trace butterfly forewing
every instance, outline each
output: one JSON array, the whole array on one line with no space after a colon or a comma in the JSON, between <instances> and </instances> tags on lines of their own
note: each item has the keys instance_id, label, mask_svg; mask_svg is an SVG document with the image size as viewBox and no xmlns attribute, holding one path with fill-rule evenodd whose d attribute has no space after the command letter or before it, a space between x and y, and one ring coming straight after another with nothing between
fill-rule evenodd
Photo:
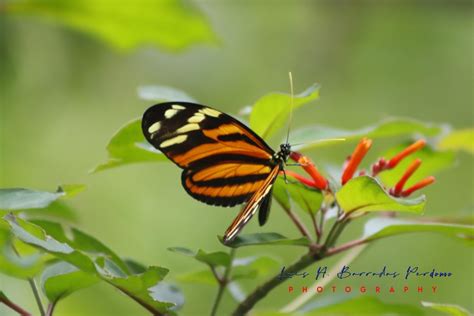
<instances>
[{"instance_id":1,"label":"butterfly forewing","mask_svg":"<svg viewBox=\"0 0 474 316\"><path fill-rule=\"evenodd\" d=\"M182 102L168 102L153 106L146 111L142 120L142 129L147 140L156 148L163 152L166 156L183 169L182 178L182 183L187 192L198 200L212 205L231 206L248 201L247 205L241 212L230 228L231 232L228 241L235 236L255 212L271 188L280 168L273 160L274 151L257 135L245 125L228 115L212 108L192 103Z\"/></svg>"}]
</instances>

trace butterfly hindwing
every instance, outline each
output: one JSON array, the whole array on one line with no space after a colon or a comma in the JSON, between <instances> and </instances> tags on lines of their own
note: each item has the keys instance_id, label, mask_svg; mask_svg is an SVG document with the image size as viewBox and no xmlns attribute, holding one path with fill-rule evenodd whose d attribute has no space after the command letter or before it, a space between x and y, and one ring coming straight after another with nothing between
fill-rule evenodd
<instances>
[{"instance_id":1,"label":"butterfly hindwing","mask_svg":"<svg viewBox=\"0 0 474 316\"><path fill-rule=\"evenodd\" d=\"M252 217L266 199L271 192L272 190L273 184L280 170L280 166L275 166L263 185L255 192L245 206L239 213L232 223L226 231L223 238L225 243L232 241L239 232Z\"/></svg>"}]
</instances>

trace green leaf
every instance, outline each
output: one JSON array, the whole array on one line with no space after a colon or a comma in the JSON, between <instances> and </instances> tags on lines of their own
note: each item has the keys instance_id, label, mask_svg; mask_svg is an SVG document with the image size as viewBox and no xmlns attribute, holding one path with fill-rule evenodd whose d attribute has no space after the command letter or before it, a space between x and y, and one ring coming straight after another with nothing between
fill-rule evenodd
<instances>
[{"instance_id":1,"label":"green leaf","mask_svg":"<svg viewBox=\"0 0 474 316\"><path fill-rule=\"evenodd\" d=\"M127 266L129 271L133 274L138 274L142 273L146 271L146 266L132 259L124 259L123 261L126 265Z\"/></svg>"},{"instance_id":2,"label":"green leaf","mask_svg":"<svg viewBox=\"0 0 474 316\"><path fill-rule=\"evenodd\" d=\"M363 239L370 241L400 234L422 232L430 232L443 234L451 237L460 238L464 240L470 241L474 240L474 226L470 225L449 224L445 223L411 221L391 218L373 218L366 223L364 229L364 235ZM470 245L474 245L471 241Z\"/></svg>"},{"instance_id":3,"label":"green leaf","mask_svg":"<svg viewBox=\"0 0 474 316\"><path fill-rule=\"evenodd\" d=\"M291 209L291 205L289 197L289 194L286 187L286 183L279 176L275 181L272 192L273 196L279 203L284 209L289 210Z\"/></svg>"},{"instance_id":4,"label":"green leaf","mask_svg":"<svg viewBox=\"0 0 474 316\"><path fill-rule=\"evenodd\" d=\"M450 304L446 304L436 303L423 301L421 302L422 306L430 308L441 312L448 315L457 316L468 316L473 314L469 312L469 311L462 307L458 305Z\"/></svg>"},{"instance_id":5,"label":"green leaf","mask_svg":"<svg viewBox=\"0 0 474 316\"><path fill-rule=\"evenodd\" d=\"M218 284L213 274L209 269L205 269L205 270L194 271L189 273L178 275L177 280L184 282L190 283L205 284L210 285L214 285Z\"/></svg>"},{"instance_id":6,"label":"green leaf","mask_svg":"<svg viewBox=\"0 0 474 316\"><path fill-rule=\"evenodd\" d=\"M229 244L225 244L225 245L233 248L237 248L245 246L262 245L282 245L303 246L307 247L310 243L308 239L303 237L295 239L290 239L278 233L269 232L271 233L268 233L242 234L238 236ZM220 235L219 239L224 245L223 239Z\"/></svg>"},{"instance_id":7,"label":"green leaf","mask_svg":"<svg viewBox=\"0 0 474 316\"><path fill-rule=\"evenodd\" d=\"M158 298L159 294L153 295L151 292L154 287L160 283L168 272L168 270L160 267L149 267L144 273L123 278L111 277L104 277L108 282L120 290L125 294L131 297L153 313L157 310L162 313L169 312L172 308L176 307L176 303L172 301L159 301Z\"/></svg>"},{"instance_id":8,"label":"green leaf","mask_svg":"<svg viewBox=\"0 0 474 316\"><path fill-rule=\"evenodd\" d=\"M148 86L140 86L138 89L138 94L141 99L148 101L162 102L163 101L178 101L191 102L196 103L197 101L193 98L183 91L171 87L165 86L152 85Z\"/></svg>"},{"instance_id":9,"label":"green leaf","mask_svg":"<svg viewBox=\"0 0 474 316\"><path fill-rule=\"evenodd\" d=\"M248 278L254 279L254 278L263 276L278 270L280 263L279 261L271 257L265 256L253 256L250 257L234 259L233 263L232 274L231 279L234 280Z\"/></svg>"},{"instance_id":10,"label":"green leaf","mask_svg":"<svg viewBox=\"0 0 474 316\"><path fill-rule=\"evenodd\" d=\"M291 103L291 95L289 94L275 92L266 95L257 100L253 107L250 117L250 128L265 139L270 137L279 129L284 125L286 119L290 113ZM303 105L319 98L319 85L315 84L300 94L294 96L293 110L294 110Z\"/></svg>"},{"instance_id":11,"label":"green leaf","mask_svg":"<svg viewBox=\"0 0 474 316\"><path fill-rule=\"evenodd\" d=\"M95 167L91 172L96 172L132 163L147 162L168 161L165 155L152 147L145 139L142 133L141 126L141 119L135 119L120 128L112 138L107 146L108 155L109 157L108 161Z\"/></svg>"},{"instance_id":12,"label":"green leaf","mask_svg":"<svg viewBox=\"0 0 474 316\"><path fill-rule=\"evenodd\" d=\"M105 246L94 238L76 230L72 230L72 238L68 239L61 226L54 223L42 221L42 227L15 217L10 214L4 217L8 223L13 234L22 241L46 252L74 266L83 272L96 277L114 286L137 302L152 313L170 313L170 308L174 307L176 303L159 301L151 296L150 289L158 284L168 274L168 269L160 267L149 267L141 274L130 274L126 265Z\"/></svg>"},{"instance_id":13,"label":"green leaf","mask_svg":"<svg viewBox=\"0 0 474 316\"><path fill-rule=\"evenodd\" d=\"M85 185L63 185L58 187L57 191L55 192L38 191L24 188L12 188L0 189L0 210L9 211L32 209L45 208L55 201L60 198L67 198L72 197L85 189Z\"/></svg>"},{"instance_id":14,"label":"green leaf","mask_svg":"<svg viewBox=\"0 0 474 316\"><path fill-rule=\"evenodd\" d=\"M379 174L379 177L385 185L392 187L397 183L411 163L417 158L421 159L422 163L418 169L410 178L405 185L405 189L409 187L421 180L453 165L455 160L455 153L448 151L443 152L435 150L428 145L423 148L424 149L419 150L403 160L394 169L385 171ZM383 157L390 159L407 147L411 143L405 143L392 148L383 154Z\"/></svg>"},{"instance_id":15,"label":"green leaf","mask_svg":"<svg viewBox=\"0 0 474 316\"><path fill-rule=\"evenodd\" d=\"M61 224L49 221L41 220L36 220L31 222L45 230L48 234L56 240L69 245L73 248L84 253L94 255L101 255L107 258L115 264L124 274L129 274L129 270L127 264L114 252L97 239L79 230L74 228L69 229L67 236L64 228Z\"/></svg>"},{"instance_id":16,"label":"green leaf","mask_svg":"<svg viewBox=\"0 0 474 316\"><path fill-rule=\"evenodd\" d=\"M4 215L10 212L22 212L29 218L40 216L43 217L49 217L60 218L72 221L75 221L77 218L73 209L61 200L72 198L85 189L85 185L79 184L69 184L59 186L56 192L50 192L19 188L14 188L0 189L0 215Z\"/></svg>"},{"instance_id":17,"label":"green leaf","mask_svg":"<svg viewBox=\"0 0 474 316\"><path fill-rule=\"evenodd\" d=\"M365 136L373 139L417 134L421 134L427 136L435 136L441 132L441 127L433 124L418 121L406 118L390 118L379 123L355 130L348 130L325 126L320 125L305 127L291 132L291 142L297 144L304 143L293 148L296 150L301 150L313 147L326 146L340 143L332 141L323 141L326 139L343 138L347 141L355 141Z\"/></svg>"},{"instance_id":18,"label":"green leaf","mask_svg":"<svg viewBox=\"0 0 474 316\"><path fill-rule=\"evenodd\" d=\"M18 278L23 279L31 278L40 272L44 264L40 252L24 255L20 255L15 252L13 248L13 241L10 232L2 227L0 227L0 272L7 275Z\"/></svg>"},{"instance_id":19,"label":"green leaf","mask_svg":"<svg viewBox=\"0 0 474 316\"><path fill-rule=\"evenodd\" d=\"M160 1L138 0L118 3L112 0L77 0L73 1L47 0L38 1L32 0L9 2L6 6L6 12L36 16L71 28L88 34L104 41L119 49L130 49L146 45L154 45L171 51L182 50L194 44L215 42L216 39L206 19L195 6L188 2L174 0L166 1Z\"/></svg>"},{"instance_id":20,"label":"green leaf","mask_svg":"<svg viewBox=\"0 0 474 316\"><path fill-rule=\"evenodd\" d=\"M180 247L171 247L167 250L174 252L182 254L187 256L192 257L199 261L207 264L212 267L221 266L226 267L230 265L231 259L229 254L221 251L208 253L200 249L196 252L186 248Z\"/></svg>"},{"instance_id":21,"label":"green leaf","mask_svg":"<svg viewBox=\"0 0 474 316\"><path fill-rule=\"evenodd\" d=\"M398 315L402 316L407 315L415 316L420 315L424 315L424 311L419 307L405 304L395 303L389 303L383 302L376 297L368 296L359 296L351 298L344 297L330 297L323 299L319 299L311 302L299 310L307 316L332 315Z\"/></svg>"},{"instance_id":22,"label":"green leaf","mask_svg":"<svg viewBox=\"0 0 474 316\"><path fill-rule=\"evenodd\" d=\"M100 281L96 276L82 271L78 269L74 266L66 262L60 261L46 268L43 272L41 278L41 286L46 296L52 304L56 304L59 300L64 298L76 291L93 285Z\"/></svg>"},{"instance_id":23,"label":"green leaf","mask_svg":"<svg viewBox=\"0 0 474 316\"><path fill-rule=\"evenodd\" d=\"M449 150L463 150L469 153L474 154L474 128L466 128L468 129L457 130L450 133L441 139L438 144L438 148L444 150L448 149Z\"/></svg>"},{"instance_id":24,"label":"green leaf","mask_svg":"<svg viewBox=\"0 0 474 316\"><path fill-rule=\"evenodd\" d=\"M391 211L422 213L425 205L425 197L421 196L413 199L401 198L396 198L391 196L387 193L376 179L368 176L359 176L348 181L336 194L336 199L341 208L347 213L356 212Z\"/></svg>"},{"instance_id":25,"label":"green leaf","mask_svg":"<svg viewBox=\"0 0 474 316\"><path fill-rule=\"evenodd\" d=\"M157 301L168 302L173 304L172 310L176 310L180 308L184 305L185 299L183 294L178 287L165 282L161 282L148 289L152 298Z\"/></svg>"},{"instance_id":26,"label":"green leaf","mask_svg":"<svg viewBox=\"0 0 474 316\"><path fill-rule=\"evenodd\" d=\"M321 205L323 201L323 196L320 190L313 189L306 186L299 182L294 181L287 183L280 177L278 177L274 185L274 190L277 189L276 196L273 192L277 199L284 207L288 207L290 210L289 204L287 201L287 197L290 196L292 200L296 202L301 209L311 214L315 214L319 210ZM282 191L286 191L286 193Z\"/></svg>"}]
</instances>

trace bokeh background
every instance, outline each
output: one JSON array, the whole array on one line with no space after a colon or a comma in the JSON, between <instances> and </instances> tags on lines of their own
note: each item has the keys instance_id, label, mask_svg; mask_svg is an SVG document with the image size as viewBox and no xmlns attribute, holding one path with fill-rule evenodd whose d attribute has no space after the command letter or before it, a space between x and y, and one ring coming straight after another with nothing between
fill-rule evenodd
<instances>
[{"instance_id":1,"label":"bokeh background","mask_svg":"<svg viewBox=\"0 0 474 316\"><path fill-rule=\"evenodd\" d=\"M202 103L233 113L271 91L289 92L287 72L292 70L297 93L317 81L322 85L320 100L297 111L293 117L293 126L321 124L350 129L362 127L390 116L412 117L424 121L449 124L457 129L473 126L473 1L299 1L225 1L193 2L208 20L219 41L213 44L199 44L176 53L145 45L132 50L118 50L98 39L50 21L30 16L0 13L0 186L54 190L60 183L85 183L88 189L71 202L78 215L77 226L101 240L120 254L150 265L160 265L171 269L170 278L201 268L191 260L165 250L171 246L184 246L192 249L223 250L216 237L224 231L238 210L210 207L191 199L180 186L180 170L170 163L129 165L91 175L87 172L106 159L105 146L115 131L126 122L141 115L151 103L138 99L137 87L151 84L171 86L184 90ZM421 300L458 304L473 311L473 251L458 242L439 235L410 234L377 242L352 264L357 270L375 270L386 264L402 271L408 264L454 272L454 278L437 281L429 280L408 282L409 286L438 284L438 294L379 294L382 301L418 304ZM437 175L437 183L427 189L428 203L425 216L468 215L473 204L473 159L467 153L459 153L456 166ZM58 305L57 315L147 315L142 308L107 285L100 284L74 294ZM187 296L182 315L203 315L208 313L216 291L214 286L178 284ZM28 283L0 275L0 287L29 310L37 310ZM295 238L299 233L275 203L269 223L261 229L254 220L245 231L276 231ZM307 152L319 166L328 163L341 164L355 144L342 144L336 147L315 149ZM240 256L266 252L288 264L301 253L301 249L274 247L242 249ZM259 308L276 309L292 298L284 285L259 304ZM372 157L400 140L376 140ZM349 227L343 239L361 235L362 222ZM234 305L233 300L226 294L220 311L224 316ZM257 281L243 282L244 289L252 289ZM14 315L1 305L0 315ZM366 286L377 285L378 280L366 280ZM405 282L397 280L392 285L403 286ZM280 139L275 137L271 145L277 145ZM326 261L330 267L336 258Z\"/></svg>"}]
</instances>

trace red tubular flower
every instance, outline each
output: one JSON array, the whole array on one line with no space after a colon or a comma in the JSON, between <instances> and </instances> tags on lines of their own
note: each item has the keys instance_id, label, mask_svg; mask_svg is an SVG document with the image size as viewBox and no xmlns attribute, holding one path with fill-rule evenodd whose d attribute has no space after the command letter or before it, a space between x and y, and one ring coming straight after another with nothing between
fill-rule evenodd
<instances>
[{"instance_id":1,"label":"red tubular flower","mask_svg":"<svg viewBox=\"0 0 474 316\"><path fill-rule=\"evenodd\" d=\"M343 185L352 178L354 174L361 162L364 157L370 148L372 144L372 140L365 138L363 138L359 143L355 149L344 169L343 174L341 180L342 185Z\"/></svg>"},{"instance_id":2,"label":"red tubular flower","mask_svg":"<svg viewBox=\"0 0 474 316\"><path fill-rule=\"evenodd\" d=\"M300 153L296 152L291 152L290 157L293 160L300 164L303 168L311 177L314 181L314 182L311 186L318 188L322 190L326 190L328 187L328 182L326 178L321 175L312 161L308 158ZM304 183L304 182L297 178L299 180Z\"/></svg>"},{"instance_id":3,"label":"red tubular flower","mask_svg":"<svg viewBox=\"0 0 474 316\"><path fill-rule=\"evenodd\" d=\"M401 196L406 197L410 195L414 192L431 184L435 182L435 177L431 176L425 178L409 188L401 192Z\"/></svg>"},{"instance_id":4,"label":"red tubular flower","mask_svg":"<svg viewBox=\"0 0 474 316\"><path fill-rule=\"evenodd\" d=\"M281 171L280 174L282 174L286 173L286 175L290 176L297 179L300 182L310 187L314 187L317 188L317 186L315 182L311 179L306 178L297 173L290 170L284 170L286 171Z\"/></svg>"},{"instance_id":5,"label":"red tubular flower","mask_svg":"<svg viewBox=\"0 0 474 316\"><path fill-rule=\"evenodd\" d=\"M415 159L411 164L397 183L394 188L393 193L394 196L399 196L402 191L405 184L414 172L418 169L421 164L422 161L419 159Z\"/></svg>"},{"instance_id":6,"label":"red tubular flower","mask_svg":"<svg viewBox=\"0 0 474 316\"><path fill-rule=\"evenodd\" d=\"M424 139L420 139L406 148L391 159L389 160L387 165L387 169L391 169L395 167L399 162L409 155L425 146L426 142Z\"/></svg>"}]
</instances>

